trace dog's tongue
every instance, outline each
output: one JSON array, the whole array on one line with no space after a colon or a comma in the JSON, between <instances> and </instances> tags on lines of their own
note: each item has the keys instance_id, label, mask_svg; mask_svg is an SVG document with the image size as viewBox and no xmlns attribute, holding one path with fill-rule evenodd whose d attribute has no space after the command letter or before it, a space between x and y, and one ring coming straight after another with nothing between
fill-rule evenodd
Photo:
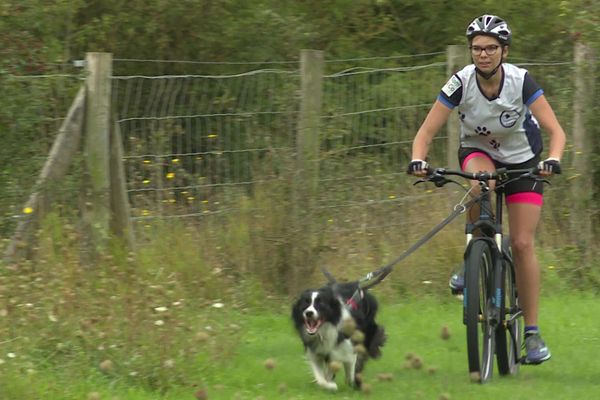
<instances>
[{"instance_id":1,"label":"dog's tongue","mask_svg":"<svg viewBox=\"0 0 600 400\"><path fill-rule=\"evenodd\" d=\"M321 321L319 320L306 320L305 323L307 332L310 334L314 334L317 331L321 324Z\"/></svg>"}]
</instances>

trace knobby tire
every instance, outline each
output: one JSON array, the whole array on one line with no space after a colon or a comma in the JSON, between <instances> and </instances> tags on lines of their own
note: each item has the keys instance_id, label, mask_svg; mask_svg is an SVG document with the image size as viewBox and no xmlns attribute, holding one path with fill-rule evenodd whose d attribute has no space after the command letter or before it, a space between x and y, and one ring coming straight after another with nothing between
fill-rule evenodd
<instances>
[{"instance_id":1,"label":"knobby tire","mask_svg":"<svg viewBox=\"0 0 600 400\"><path fill-rule=\"evenodd\" d=\"M522 341L523 321L522 316L514 317L520 311L517 293L516 278L509 241L508 237L505 237L503 243L504 255L502 277L502 291L504 295L502 297L500 321L504 321L498 327L496 331L496 354L498 366L499 375L517 374L519 369L520 363L519 361Z\"/></svg>"},{"instance_id":2,"label":"knobby tire","mask_svg":"<svg viewBox=\"0 0 600 400\"><path fill-rule=\"evenodd\" d=\"M487 382L491 377L493 372L494 350L494 328L490 321L489 311L491 299L489 292L489 276L492 272L493 260L489 242L482 240L476 240L469 246L465 261L465 321L467 333L467 348L469 369L472 381Z\"/></svg>"}]
</instances>

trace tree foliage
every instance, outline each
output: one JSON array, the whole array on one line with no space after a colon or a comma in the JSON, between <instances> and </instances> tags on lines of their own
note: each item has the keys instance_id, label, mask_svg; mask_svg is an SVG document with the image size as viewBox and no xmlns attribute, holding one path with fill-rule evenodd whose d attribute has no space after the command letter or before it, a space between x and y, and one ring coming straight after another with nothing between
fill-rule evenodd
<instances>
[{"instance_id":1,"label":"tree foliage","mask_svg":"<svg viewBox=\"0 0 600 400\"><path fill-rule=\"evenodd\" d=\"M288 2L273 0L145 0L62 0L50 2L42 0L6 0L1 7L0 31L4 65L10 64L14 67L26 63L30 68L38 63L66 61L82 57L88 51L107 51L119 58L228 61L264 61L297 59L300 48L324 49L330 58L432 52L443 51L447 45L464 42L464 28L475 17L484 13L495 13L507 19L513 28L515 49L532 58L545 59L567 49L572 35L582 35L595 41L598 37L598 3L591 0L536 0L503 4L487 0L461 2L460 7L450 0L434 0L426 2L414 0L307 0Z\"/></svg>"}]
</instances>

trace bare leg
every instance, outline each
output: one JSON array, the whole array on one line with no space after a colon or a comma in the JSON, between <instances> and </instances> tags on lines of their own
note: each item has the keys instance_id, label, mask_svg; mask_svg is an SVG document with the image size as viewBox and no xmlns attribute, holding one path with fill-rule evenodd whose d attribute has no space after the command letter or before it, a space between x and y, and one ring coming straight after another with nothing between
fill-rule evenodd
<instances>
[{"instance_id":1,"label":"bare leg","mask_svg":"<svg viewBox=\"0 0 600 400\"><path fill-rule=\"evenodd\" d=\"M525 203L512 203L507 205L509 213L509 223L512 249L516 268L517 282L520 303L523 310L525 323L526 326L537 325L540 287L540 269L535 252L534 243L535 233L540 217L541 211L541 207L537 205Z\"/></svg>"}]
</instances>

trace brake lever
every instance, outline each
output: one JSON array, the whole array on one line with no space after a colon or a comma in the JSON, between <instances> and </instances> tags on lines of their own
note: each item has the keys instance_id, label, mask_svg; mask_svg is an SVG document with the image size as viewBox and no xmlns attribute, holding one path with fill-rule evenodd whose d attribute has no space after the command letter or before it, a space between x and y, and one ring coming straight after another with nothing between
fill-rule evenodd
<instances>
[{"instance_id":1,"label":"brake lever","mask_svg":"<svg viewBox=\"0 0 600 400\"><path fill-rule=\"evenodd\" d=\"M434 179L431 179L431 183L432 181L436 187L443 187L446 183L450 182L445 178L440 176L434 176Z\"/></svg>"},{"instance_id":2,"label":"brake lever","mask_svg":"<svg viewBox=\"0 0 600 400\"><path fill-rule=\"evenodd\" d=\"M551 183L548 179L540 177L540 176L530 172L531 173L527 173L520 176L524 178L529 178L534 180L537 182L541 182L551 185Z\"/></svg>"},{"instance_id":3,"label":"brake lever","mask_svg":"<svg viewBox=\"0 0 600 400\"><path fill-rule=\"evenodd\" d=\"M426 182L430 182L434 183L436 187L442 187L448 183L454 183L458 184L458 183L454 181L440 175L436 175L435 174L425 177L427 178L422 178L413 183L414 186L418 184Z\"/></svg>"}]
</instances>

